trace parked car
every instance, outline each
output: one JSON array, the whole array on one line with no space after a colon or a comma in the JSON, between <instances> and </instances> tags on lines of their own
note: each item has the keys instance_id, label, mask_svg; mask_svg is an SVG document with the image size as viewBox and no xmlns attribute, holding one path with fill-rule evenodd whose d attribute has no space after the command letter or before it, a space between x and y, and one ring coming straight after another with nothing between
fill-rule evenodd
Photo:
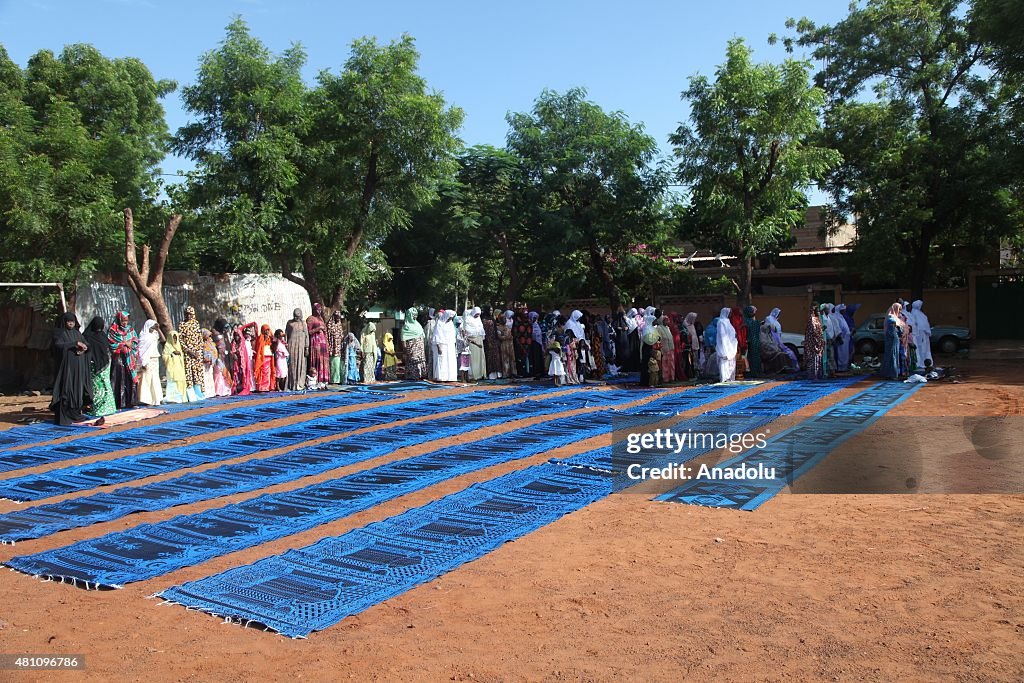
<instances>
[{"instance_id":1,"label":"parked car","mask_svg":"<svg viewBox=\"0 0 1024 683\"><path fill-rule=\"evenodd\" d=\"M884 334L885 314L873 314L855 330L853 337L856 352L861 354L874 356L880 354L884 348ZM971 339L969 329L965 327L942 325L932 326L931 341L932 350L947 354L951 354L965 348L969 348Z\"/></svg>"}]
</instances>

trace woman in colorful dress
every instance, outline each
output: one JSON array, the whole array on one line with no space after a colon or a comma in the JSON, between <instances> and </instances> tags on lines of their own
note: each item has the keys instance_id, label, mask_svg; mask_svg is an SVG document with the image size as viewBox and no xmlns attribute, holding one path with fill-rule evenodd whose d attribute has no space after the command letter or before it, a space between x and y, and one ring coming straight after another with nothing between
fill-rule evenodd
<instances>
[{"instance_id":1,"label":"woman in colorful dress","mask_svg":"<svg viewBox=\"0 0 1024 683\"><path fill-rule=\"evenodd\" d=\"M372 322L368 322L364 328L360 342L360 347L362 354L362 368L363 382L366 384L374 384L376 381L376 371L378 356L378 349L376 339L376 325Z\"/></svg>"},{"instance_id":2,"label":"woman in colorful dress","mask_svg":"<svg viewBox=\"0 0 1024 683\"><path fill-rule=\"evenodd\" d=\"M825 365L825 336L817 306L812 305L810 310L805 328L804 353L806 374L810 379L824 379L826 370Z\"/></svg>"},{"instance_id":3,"label":"woman in colorful dress","mask_svg":"<svg viewBox=\"0 0 1024 683\"><path fill-rule=\"evenodd\" d=\"M382 376L383 381L393 381L397 380L397 357L395 349L393 334L390 331L384 334L383 343Z\"/></svg>"},{"instance_id":4,"label":"woman in colorful dress","mask_svg":"<svg viewBox=\"0 0 1024 683\"><path fill-rule=\"evenodd\" d=\"M140 334L138 350L140 367L138 373L138 403L151 406L159 406L163 400L163 392L160 379L160 362L161 354L159 346L162 339L162 332L157 322L151 319L146 321Z\"/></svg>"},{"instance_id":5,"label":"woman in colorful dress","mask_svg":"<svg viewBox=\"0 0 1024 683\"><path fill-rule=\"evenodd\" d=\"M204 327L201 331L203 338L203 357L204 379L204 389L212 396L217 395L214 388L215 382L215 363L217 359L217 350L212 338L212 332Z\"/></svg>"},{"instance_id":6,"label":"woman in colorful dress","mask_svg":"<svg viewBox=\"0 0 1024 683\"><path fill-rule=\"evenodd\" d=\"M97 417L102 417L117 412L110 380L111 351L107 341L105 321L97 315L90 323L84 335L85 342L88 347L87 357L92 379L92 390L93 398L89 413Z\"/></svg>"},{"instance_id":7,"label":"woman in colorful dress","mask_svg":"<svg viewBox=\"0 0 1024 683\"><path fill-rule=\"evenodd\" d=\"M214 363L214 391L216 396L223 397L230 396L233 391L233 380L230 368L232 367L231 346L228 334L227 320L219 319L215 323L212 338L217 353Z\"/></svg>"},{"instance_id":8,"label":"woman in colorful dress","mask_svg":"<svg viewBox=\"0 0 1024 683\"><path fill-rule=\"evenodd\" d=\"M131 324L128 311L120 311L108 332L108 341L111 351L111 382L115 403L118 409L130 408L136 404L137 369L139 364L138 353L138 336Z\"/></svg>"},{"instance_id":9,"label":"woman in colorful dress","mask_svg":"<svg viewBox=\"0 0 1024 683\"><path fill-rule=\"evenodd\" d=\"M255 390L254 373L254 353L253 344L256 334L256 322L251 322L236 328L234 332L233 349L233 354L235 358L235 367L233 372L234 380L234 390L237 395L244 396L249 395Z\"/></svg>"},{"instance_id":10,"label":"woman in colorful dress","mask_svg":"<svg viewBox=\"0 0 1024 683\"><path fill-rule=\"evenodd\" d=\"M659 378L661 385L676 381L676 355L675 336L668 315L662 315L658 320L655 329L660 337L660 371Z\"/></svg>"},{"instance_id":11,"label":"woman in colorful dress","mask_svg":"<svg viewBox=\"0 0 1024 683\"><path fill-rule=\"evenodd\" d=\"M401 335L405 356L405 379L410 380L421 380L426 378L425 334L422 326L418 320L418 310L414 307L410 307L406 312Z\"/></svg>"},{"instance_id":12,"label":"woman in colorful dress","mask_svg":"<svg viewBox=\"0 0 1024 683\"><path fill-rule=\"evenodd\" d=\"M185 310L185 316L179 327L180 344L185 355L184 361L190 401L201 401L205 399L205 383L203 359L204 342L194 307L188 306Z\"/></svg>"},{"instance_id":13,"label":"woman in colorful dress","mask_svg":"<svg viewBox=\"0 0 1024 683\"><path fill-rule=\"evenodd\" d=\"M326 322L323 316L323 306L318 302L313 305L313 314L306 319L307 329L309 337L309 367L306 374L316 374L316 389L323 389L330 381L330 359L327 335Z\"/></svg>"},{"instance_id":14,"label":"woman in colorful dress","mask_svg":"<svg viewBox=\"0 0 1024 683\"><path fill-rule=\"evenodd\" d=\"M888 312L884 326L884 348L880 370L880 375L887 379L897 379L901 376L900 359L900 349L905 327L901 314L903 309L900 303L893 303Z\"/></svg>"},{"instance_id":15,"label":"woman in colorful dress","mask_svg":"<svg viewBox=\"0 0 1024 683\"><path fill-rule=\"evenodd\" d=\"M272 391L275 387L274 354L273 350L274 338L269 324L263 324L260 329L260 334L255 343L254 356L254 375L255 391L262 393Z\"/></svg>"},{"instance_id":16,"label":"woman in colorful dress","mask_svg":"<svg viewBox=\"0 0 1024 683\"><path fill-rule=\"evenodd\" d=\"M184 358L185 354L180 344L180 334L173 329L164 345L163 354L163 359L166 371L167 382L165 403L184 403L189 402L187 379Z\"/></svg>"},{"instance_id":17,"label":"woman in colorful dress","mask_svg":"<svg viewBox=\"0 0 1024 683\"><path fill-rule=\"evenodd\" d=\"M506 378L513 378L517 376L514 333L514 312L507 309L501 319L495 321L496 342L498 347L500 359L500 372Z\"/></svg>"},{"instance_id":18,"label":"woman in colorful dress","mask_svg":"<svg viewBox=\"0 0 1024 683\"><path fill-rule=\"evenodd\" d=\"M330 360L330 384L341 384L344 373L344 352L343 348L345 337L344 320L339 310L334 310L327 324L328 351Z\"/></svg>"}]
</instances>

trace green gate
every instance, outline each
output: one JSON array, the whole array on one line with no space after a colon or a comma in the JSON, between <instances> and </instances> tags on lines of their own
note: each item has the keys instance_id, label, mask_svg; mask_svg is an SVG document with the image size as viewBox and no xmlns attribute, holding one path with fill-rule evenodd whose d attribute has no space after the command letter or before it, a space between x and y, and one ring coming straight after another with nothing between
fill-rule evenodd
<instances>
[{"instance_id":1,"label":"green gate","mask_svg":"<svg viewBox=\"0 0 1024 683\"><path fill-rule=\"evenodd\" d=\"M980 339L1024 339L1024 316L1020 316L1020 307L1024 299L1024 276L999 277L993 276L979 276L976 280L976 316L977 324L976 337Z\"/></svg>"}]
</instances>

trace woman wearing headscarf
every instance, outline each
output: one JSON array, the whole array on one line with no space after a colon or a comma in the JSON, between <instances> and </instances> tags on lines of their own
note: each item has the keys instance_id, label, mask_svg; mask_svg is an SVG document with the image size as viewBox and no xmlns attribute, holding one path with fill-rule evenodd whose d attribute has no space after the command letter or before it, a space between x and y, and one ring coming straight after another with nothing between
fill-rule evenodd
<instances>
[{"instance_id":1,"label":"woman wearing headscarf","mask_svg":"<svg viewBox=\"0 0 1024 683\"><path fill-rule=\"evenodd\" d=\"M629 329L629 324L624 310L620 305L619 309L612 318L612 332L615 342L615 364L618 368L620 372L629 372L629 365L630 359L628 335Z\"/></svg>"},{"instance_id":2,"label":"woman wearing headscarf","mask_svg":"<svg viewBox=\"0 0 1024 683\"><path fill-rule=\"evenodd\" d=\"M884 348L880 370L880 375L887 379L897 379L901 376L900 367L900 347L905 325L901 316L902 306L898 302L893 304L888 311L884 325Z\"/></svg>"},{"instance_id":3,"label":"woman wearing headscarf","mask_svg":"<svg viewBox=\"0 0 1024 683\"><path fill-rule=\"evenodd\" d=\"M115 403L118 409L128 408L135 405L138 361L138 337L130 322L128 311L120 311L108 332L108 343L111 350L111 381Z\"/></svg>"},{"instance_id":4,"label":"woman wearing headscarf","mask_svg":"<svg viewBox=\"0 0 1024 683\"><path fill-rule=\"evenodd\" d=\"M485 360L486 378L491 379L498 379L503 376L500 352L500 341L497 336L496 328L498 323L494 318L491 305L484 305L480 316L484 330L483 347Z\"/></svg>"},{"instance_id":5,"label":"woman wearing headscarf","mask_svg":"<svg viewBox=\"0 0 1024 683\"><path fill-rule=\"evenodd\" d=\"M676 367L675 346L675 336L671 328L671 323L668 315L663 315L656 322L655 328L660 338L660 350L661 354L660 363L660 383L664 384L676 381L675 372Z\"/></svg>"},{"instance_id":6,"label":"woman wearing headscarf","mask_svg":"<svg viewBox=\"0 0 1024 683\"><path fill-rule=\"evenodd\" d=\"M795 354L783 341L781 336L782 330L779 320L781 313L781 309L777 308L773 308L771 312L764 320L763 326L771 337L775 345L785 354L789 361L789 366L792 371L799 371L799 363Z\"/></svg>"},{"instance_id":7,"label":"woman wearing headscarf","mask_svg":"<svg viewBox=\"0 0 1024 683\"><path fill-rule=\"evenodd\" d=\"M639 371L641 375L641 381L646 372L646 368L641 368L642 352L642 317L638 312L636 308L631 308L628 312L626 317L627 327L627 339L628 355L626 368L628 372L634 372Z\"/></svg>"},{"instance_id":8,"label":"woman wearing headscarf","mask_svg":"<svg viewBox=\"0 0 1024 683\"><path fill-rule=\"evenodd\" d=\"M306 320L309 337L309 367L306 374L316 374L316 387L320 389L325 388L330 380L330 359L328 346L326 325L322 304L318 302L313 304L313 312Z\"/></svg>"},{"instance_id":9,"label":"woman wearing headscarf","mask_svg":"<svg viewBox=\"0 0 1024 683\"><path fill-rule=\"evenodd\" d=\"M235 329L234 338L233 354L236 362L234 370L234 390L237 395L248 395L255 391L254 370L254 350L253 345L256 334L256 322L251 322Z\"/></svg>"},{"instance_id":10,"label":"woman wearing headscarf","mask_svg":"<svg viewBox=\"0 0 1024 683\"><path fill-rule=\"evenodd\" d=\"M397 356L395 348L393 333L389 331L385 333L382 344L383 350L383 354L381 363L382 373L382 379L385 381L393 381L397 380Z\"/></svg>"},{"instance_id":11,"label":"woman wearing headscarf","mask_svg":"<svg viewBox=\"0 0 1024 683\"><path fill-rule=\"evenodd\" d=\"M254 377L255 391L260 393L272 391L274 387L274 370L273 337L271 327L267 324L263 324L260 329L260 335L256 338L254 353Z\"/></svg>"},{"instance_id":12,"label":"woman wearing headscarf","mask_svg":"<svg viewBox=\"0 0 1024 683\"><path fill-rule=\"evenodd\" d=\"M287 323L285 328L289 357L289 365L287 387L289 391L297 391L305 389L309 355L310 351L310 338L307 324L303 319L301 309L297 308L293 310L293 318Z\"/></svg>"},{"instance_id":13,"label":"woman wearing headscarf","mask_svg":"<svg viewBox=\"0 0 1024 683\"><path fill-rule=\"evenodd\" d=\"M405 379L410 380L423 380L426 375L426 365L424 341L425 334L422 326L417 319L418 313L416 307L410 307L406 312L405 318L402 329L401 337L405 355Z\"/></svg>"},{"instance_id":14,"label":"woman wearing headscarf","mask_svg":"<svg viewBox=\"0 0 1024 683\"><path fill-rule=\"evenodd\" d=\"M204 339L203 350L204 384L207 393L213 396L217 395L215 389L215 365L217 358L217 350L212 338L212 332L205 328L200 331Z\"/></svg>"},{"instance_id":15,"label":"woman wearing headscarf","mask_svg":"<svg viewBox=\"0 0 1024 683\"><path fill-rule=\"evenodd\" d=\"M162 338L162 331L159 327L157 321L150 319L145 322L139 338L138 350L140 367L138 373L138 403L157 407L163 400L163 393L160 380L160 361L161 355L159 345Z\"/></svg>"},{"instance_id":16,"label":"woman wearing headscarf","mask_svg":"<svg viewBox=\"0 0 1024 683\"><path fill-rule=\"evenodd\" d=\"M436 379L434 374L435 368L433 335L440 321L442 311L432 308L427 308L427 321L424 327L424 345L426 364L427 379Z\"/></svg>"},{"instance_id":17,"label":"woman wearing headscarf","mask_svg":"<svg viewBox=\"0 0 1024 683\"><path fill-rule=\"evenodd\" d=\"M835 324L838 329L836 341L836 348L837 370L840 372L848 372L850 363L849 344L851 336L851 330L843 314L846 308L845 304L839 304L835 308L831 316Z\"/></svg>"},{"instance_id":18,"label":"woman wearing headscarf","mask_svg":"<svg viewBox=\"0 0 1024 683\"><path fill-rule=\"evenodd\" d=\"M762 373L761 351L760 336L760 323L756 318L757 307L748 304L743 311L743 322L746 333L747 343L747 354L749 370L748 374L752 377L759 377Z\"/></svg>"},{"instance_id":19,"label":"woman wearing headscarf","mask_svg":"<svg viewBox=\"0 0 1024 683\"><path fill-rule=\"evenodd\" d=\"M592 362L592 367L595 378L599 380L603 378L608 372L606 361L610 356L606 354L607 344L610 339L610 326L602 317L597 317L597 321L590 324L589 328L591 331L589 340ZM585 330L589 326L584 323ZM588 317L587 322L591 322Z\"/></svg>"},{"instance_id":20,"label":"woman wearing headscarf","mask_svg":"<svg viewBox=\"0 0 1024 683\"><path fill-rule=\"evenodd\" d=\"M465 312L463 322L468 340L471 359L471 367L470 380L475 381L485 378L487 374L487 369L485 353L485 330L484 323L481 317L482 311L480 307L473 307ZM454 316L454 312L444 311L448 321L440 323L445 326ZM453 328L451 342L454 346L454 330ZM439 349L436 343L433 348ZM455 381L453 380L438 380L442 381ZM449 318L448 313L453 313Z\"/></svg>"},{"instance_id":21,"label":"woman wearing headscarf","mask_svg":"<svg viewBox=\"0 0 1024 683\"><path fill-rule=\"evenodd\" d=\"M912 332L917 352L917 369L924 369L933 364L933 356L931 346L931 327L929 318L923 311L923 300L915 300L912 304L913 322L913 328Z\"/></svg>"},{"instance_id":22,"label":"woman wearing headscarf","mask_svg":"<svg viewBox=\"0 0 1024 683\"><path fill-rule=\"evenodd\" d=\"M203 340L200 327L196 317L195 309L189 305L185 310L185 317L179 326L180 343L185 355L184 359L188 391L192 392L189 396L190 401L200 401L204 400Z\"/></svg>"},{"instance_id":23,"label":"woman wearing headscarf","mask_svg":"<svg viewBox=\"0 0 1024 683\"><path fill-rule=\"evenodd\" d=\"M546 375L546 364L545 360L546 354L543 334L539 321L539 312L529 312L530 330L530 357L529 375L538 379Z\"/></svg>"},{"instance_id":24,"label":"woman wearing headscarf","mask_svg":"<svg viewBox=\"0 0 1024 683\"><path fill-rule=\"evenodd\" d=\"M180 343L180 334L173 329L164 345L163 354L163 359L166 370L167 381L166 390L166 402L179 404L189 402L187 387L187 378L184 359L185 355Z\"/></svg>"},{"instance_id":25,"label":"woman wearing headscarf","mask_svg":"<svg viewBox=\"0 0 1024 683\"><path fill-rule=\"evenodd\" d=\"M374 384L376 380L376 372L378 357L378 348L376 338L376 324L370 320L365 326L360 340L360 344L362 355L362 368L363 382L366 384Z\"/></svg>"},{"instance_id":26,"label":"woman wearing headscarf","mask_svg":"<svg viewBox=\"0 0 1024 683\"><path fill-rule=\"evenodd\" d=\"M107 343L105 321L99 316L93 318L84 336L85 342L88 347L87 356L92 378L93 399L89 413L100 418L117 412L110 380L110 367L111 359L110 348Z\"/></svg>"},{"instance_id":27,"label":"woman wearing headscarf","mask_svg":"<svg viewBox=\"0 0 1024 683\"><path fill-rule=\"evenodd\" d=\"M434 359L434 375L436 380L442 382L452 382L457 380L457 362L455 350L456 344L456 330L452 321L456 312L444 309L441 313L441 318L436 326L432 343ZM467 331L468 337L468 327L464 320L464 327ZM482 346L479 347L482 357ZM470 348L472 352L473 347L471 343Z\"/></svg>"},{"instance_id":28,"label":"woman wearing headscarf","mask_svg":"<svg viewBox=\"0 0 1024 683\"><path fill-rule=\"evenodd\" d=\"M214 324L212 338L217 350L217 357L214 362L214 392L216 396L221 397L230 396L233 392L233 380L232 371L234 360L231 352L230 331L226 319L220 318Z\"/></svg>"},{"instance_id":29,"label":"woman wearing headscarf","mask_svg":"<svg viewBox=\"0 0 1024 683\"><path fill-rule=\"evenodd\" d=\"M639 382L640 386L650 386L650 359L654 344L661 339L654 326L646 327L646 322L640 326L639 325L637 334L640 335L641 343L641 353L639 365Z\"/></svg>"},{"instance_id":30,"label":"woman wearing headscarf","mask_svg":"<svg viewBox=\"0 0 1024 683\"><path fill-rule=\"evenodd\" d=\"M848 358L853 361L855 348L853 338L853 333L856 329L856 325L854 315L862 304L854 303L849 305L845 305L842 311L842 315L846 321L851 334L848 343Z\"/></svg>"},{"instance_id":31,"label":"woman wearing headscarf","mask_svg":"<svg viewBox=\"0 0 1024 683\"><path fill-rule=\"evenodd\" d=\"M836 372L835 356L835 340L837 329L830 316L830 304L822 303L819 307L819 316L824 338L824 352L823 364L825 377L830 377Z\"/></svg>"},{"instance_id":32,"label":"woman wearing headscarf","mask_svg":"<svg viewBox=\"0 0 1024 683\"><path fill-rule=\"evenodd\" d=\"M513 335L516 364L516 375L520 377L531 377L533 368L530 362L531 326L527 310L520 307L515 314L513 330Z\"/></svg>"},{"instance_id":33,"label":"woman wearing headscarf","mask_svg":"<svg viewBox=\"0 0 1024 683\"><path fill-rule=\"evenodd\" d=\"M716 348L717 344L718 318L714 318L704 330L702 337L703 350L705 361L702 366L705 376L710 377L720 378Z\"/></svg>"},{"instance_id":34,"label":"woman wearing headscarf","mask_svg":"<svg viewBox=\"0 0 1024 683\"><path fill-rule=\"evenodd\" d=\"M342 380L344 360L343 355L343 345L345 337L344 320L339 310L334 310L327 324L327 337L330 368L329 377L330 384L341 384Z\"/></svg>"},{"instance_id":35,"label":"woman wearing headscarf","mask_svg":"<svg viewBox=\"0 0 1024 683\"><path fill-rule=\"evenodd\" d=\"M681 331L686 349L684 360L685 366L684 372L687 379L694 379L699 373L702 363L703 356L701 335L696 328L697 316L696 312L690 312L684 317Z\"/></svg>"},{"instance_id":36,"label":"woman wearing headscarf","mask_svg":"<svg viewBox=\"0 0 1024 683\"><path fill-rule=\"evenodd\" d=\"M85 419L82 407L93 404L94 400L87 353L90 349L79 329L79 323L76 316L70 312L66 312L61 317L52 337L53 353L59 364L49 407L54 412L56 425L68 426Z\"/></svg>"},{"instance_id":37,"label":"woman wearing headscarf","mask_svg":"<svg viewBox=\"0 0 1024 683\"><path fill-rule=\"evenodd\" d=\"M345 384L352 385L359 384L361 380L360 353L360 343L354 333L350 332L346 335L344 342L345 362Z\"/></svg>"},{"instance_id":38,"label":"woman wearing headscarf","mask_svg":"<svg viewBox=\"0 0 1024 683\"><path fill-rule=\"evenodd\" d=\"M739 350L739 341L736 326L732 319L734 309L722 308L717 323L715 352L718 358L720 382L732 381L736 380L736 363Z\"/></svg>"},{"instance_id":39,"label":"woman wearing headscarf","mask_svg":"<svg viewBox=\"0 0 1024 683\"><path fill-rule=\"evenodd\" d=\"M513 333L514 319L514 312L508 309L500 318L494 321L495 339L499 360L497 368L499 376L506 378L512 378L516 376L515 345Z\"/></svg>"},{"instance_id":40,"label":"woman wearing headscarf","mask_svg":"<svg viewBox=\"0 0 1024 683\"><path fill-rule=\"evenodd\" d=\"M804 356L807 376L812 379L822 379L826 376L825 357L825 336L819 313L818 307L812 304L805 327Z\"/></svg>"},{"instance_id":41,"label":"woman wearing headscarf","mask_svg":"<svg viewBox=\"0 0 1024 683\"><path fill-rule=\"evenodd\" d=\"M673 342L675 361L673 372L676 381L686 381L688 378L686 372L686 358L687 354L686 343L686 335L683 325L683 317L677 312L673 312L664 314L668 321L668 326L673 338Z\"/></svg>"}]
</instances>

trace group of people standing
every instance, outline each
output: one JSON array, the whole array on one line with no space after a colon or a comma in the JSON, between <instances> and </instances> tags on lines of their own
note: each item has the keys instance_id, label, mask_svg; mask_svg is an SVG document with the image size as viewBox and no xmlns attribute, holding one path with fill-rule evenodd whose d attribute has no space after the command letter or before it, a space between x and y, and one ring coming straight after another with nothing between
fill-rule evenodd
<instances>
[{"instance_id":1,"label":"group of people standing","mask_svg":"<svg viewBox=\"0 0 1024 683\"><path fill-rule=\"evenodd\" d=\"M757 306L749 305L742 310L738 307L726 307L721 309L719 317L704 330L701 361L703 378L719 381L732 381L740 377L751 378L774 374L798 372L801 367L794 351L782 340L781 309L775 308L762 320L757 319Z\"/></svg>"},{"instance_id":2,"label":"group of people standing","mask_svg":"<svg viewBox=\"0 0 1024 683\"><path fill-rule=\"evenodd\" d=\"M912 304L903 300L892 303L887 313L883 331L884 349L881 361L880 375L888 379L904 378L916 373L929 371L934 367L931 346L931 327L929 319L923 311L923 300L915 300Z\"/></svg>"}]
</instances>

